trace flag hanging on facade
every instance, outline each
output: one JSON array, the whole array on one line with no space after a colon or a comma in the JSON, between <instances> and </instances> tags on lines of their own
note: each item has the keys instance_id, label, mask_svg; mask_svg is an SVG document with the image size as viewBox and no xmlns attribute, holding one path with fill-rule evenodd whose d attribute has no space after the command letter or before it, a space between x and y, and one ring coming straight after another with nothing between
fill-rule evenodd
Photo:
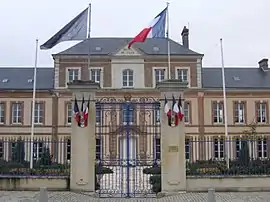
<instances>
[{"instance_id":1,"label":"flag hanging on facade","mask_svg":"<svg viewBox=\"0 0 270 202\"><path fill-rule=\"evenodd\" d=\"M66 25L58 32L53 36L46 42L42 45L39 47L43 50L50 49L54 47L56 45L61 42L75 40L82 40L86 39L87 35L87 28L88 12L88 8L87 8L83 11Z\"/></svg>"},{"instance_id":2,"label":"flag hanging on facade","mask_svg":"<svg viewBox=\"0 0 270 202\"><path fill-rule=\"evenodd\" d=\"M180 121L182 121L184 117L184 114L182 106L182 102L181 95L179 96L178 105L179 111L178 116Z\"/></svg>"},{"instance_id":3,"label":"flag hanging on facade","mask_svg":"<svg viewBox=\"0 0 270 202\"><path fill-rule=\"evenodd\" d=\"M85 127L89 126L88 125L88 115L90 103L90 95L87 103L85 106L84 113L84 117Z\"/></svg>"},{"instance_id":4,"label":"flag hanging on facade","mask_svg":"<svg viewBox=\"0 0 270 202\"><path fill-rule=\"evenodd\" d=\"M168 125L171 126L171 113L172 111L167 100L166 96L165 96L164 111L167 116L168 120Z\"/></svg>"},{"instance_id":5,"label":"flag hanging on facade","mask_svg":"<svg viewBox=\"0 0 270 202\"><path fill-rule=\"evenodd\" d=\"M143 42L147 39L145 38L165 38L166 21L167 7L163 10L163 11L154 18L148 27L145 28L136 36L128 43L128 47L129 49L132 45L133 44L139 42Z\"/></svg>"},{"instance_id":6,"label":"flag hanging on facade","mask_svg":"<svg viewBox=\"0 0 270 202\"><path fill-rule=\"evenodd\" d=\"M178 104L176 101L174 95L173 97L173 108L172 112L173 110L174 121L174 125L177 126L179 122L179 110L180 112Z\"/></svg>"},{"instance_id":7,"label":"flag hanging on facade","mask_svg":"<svg viewBox=\"0 0 270 202\"><path fill-rule=\"evenodd\" d=\"M78 126L80 126L80 115L79 108L76 97L75 96L74 106L73 113L75 117L76 123L77 121Z\"/></svg>"}]
</instances>

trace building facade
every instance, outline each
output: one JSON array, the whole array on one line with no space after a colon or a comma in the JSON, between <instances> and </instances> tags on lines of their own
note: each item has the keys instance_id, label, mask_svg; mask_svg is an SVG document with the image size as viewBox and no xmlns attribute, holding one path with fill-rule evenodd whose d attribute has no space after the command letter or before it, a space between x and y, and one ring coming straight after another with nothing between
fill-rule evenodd
<instances>
[{"instance_id":1,"label":"building facade","mask_svg":"<svg viewBox=\"0 0 270 202\"><path fill-rule=\"evenodd\" d=\"M188 29L184 28L182 34L182 45L170 39L171 53L171 68L168 70L167 45L167 39L147 39L145 43L135 44L131 49L127 49L128 38L93 38L84 41L60 53L53 55L54 63L54 68L38 68L37 75L37 100L35 104L34 135L37 140L34 147L35 157L38 158L44 146L48 146L55 152L57 161L64 162L70 159L70 141L71 125L73 110L71 93L67 87L67 83L73 80L91 80L99 83L102 89L96 93L97 100L105 98L123 98L126 92L130 92L134 99L151 98L156 99L160 98L160 93L155 90L156 83L170 78L188 82L188 86L183 104L184 114L184 119L186 126L186 159L192 161L202 159L223 159L225 151L224 124L224 107L222 89L221 68L202 68L203 55L189 49ZM241 138L255 120L257 124L256 131L261 138L250 144L253 158L268 158L270 153L268 140L270 127L269 121L270 80L267 59L259 61L259 67L249 68L226 68L225 73L226 77L228 126L230 158L236 158L241 146ZM7 159L11 159L15 138L29 138L31 133L31 116L32 100L33 68L0 68L0 133L3 140L0 144L0 157ZM154 140L144 141L146 144L140 144L140 140L132 144L135 157L147 150L155 149L155 156L160 159L160 140L157 134ZM97 136L97 159L101 152L116 154L120 152L122 143L104 145ZM104 112L97 105L96 117L97 127L97 132L104 121L101 117ZM145 119L141 118L139 110L132 117L135 126L140 126ZM125 120L125 116L121 114L119 108L114 125L121 125ZM159 113L163 112L162 108L154 115L155 119L147 120L149 125L157 125ZM111 136L107 142L118 142ZM29 143L26 147L26 154L30 152ZM54 146L53 141L57 141L58 146ZM106 122L113 122L111 117ZM146 130L140 133L150 132ZM31 158L27 154L26 159ZM7 137L9 141L4 141Z\"/></svg>"}]
</instances>

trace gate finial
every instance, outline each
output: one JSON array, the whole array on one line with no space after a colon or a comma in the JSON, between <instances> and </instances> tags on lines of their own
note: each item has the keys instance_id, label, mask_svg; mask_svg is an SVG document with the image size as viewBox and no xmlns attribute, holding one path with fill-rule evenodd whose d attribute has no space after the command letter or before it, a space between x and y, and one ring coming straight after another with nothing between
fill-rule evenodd
<instances>
[{"instance_id":1,"label":"gate finial","mask_svg":"<svg viewBox=\"0 0 270 202\"><path fill-rule=\"evenodd\" d=\"M131 101L132 95L131 97L131 93L125 93L124 97L125 101Z\"/></svg>"}]
</instances>

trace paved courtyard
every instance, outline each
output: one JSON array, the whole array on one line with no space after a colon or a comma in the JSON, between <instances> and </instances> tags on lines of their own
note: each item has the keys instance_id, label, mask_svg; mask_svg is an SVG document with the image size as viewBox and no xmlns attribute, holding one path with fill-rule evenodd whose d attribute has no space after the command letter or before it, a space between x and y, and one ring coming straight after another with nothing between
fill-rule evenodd
<instances>
[{"instance_id":1,"label":"paved courtyard","mask_svg":"<svg viewBox=\"0 0 270 202\"><path fill-rule=\"evenodd\" d=\"M86 194L81 194L69 192L49 192L49 202L82 202L115 201L127 201L148 202L146 201L152 202L156 201L163 202L171 201L184 202L207 202L207 193L192 193L180 194L176 196L173 196L160 199L117 199L113 198L107 199L96 199L92 198ZM247 192L245 193L241 192L236 193L216 193L217 202L270 202L270 192ZM0 202L38 202L39 192L12 192L0 191Z\"/></svg>"}]
</instances>

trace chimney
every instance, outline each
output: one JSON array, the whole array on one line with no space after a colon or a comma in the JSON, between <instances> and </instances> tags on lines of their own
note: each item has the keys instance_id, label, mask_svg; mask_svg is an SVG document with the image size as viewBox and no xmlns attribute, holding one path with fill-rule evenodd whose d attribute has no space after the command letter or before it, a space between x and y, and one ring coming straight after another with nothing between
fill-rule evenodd
<instances>
[{"instance_id":1,"label":"chimney","mask_svg":"<svg viewBox=\"0 0 270 202\"><path fill-rule=\"evenodd\" d=\"M189 49L189 30L185 25L184 27L181 34L182 38L182 42L184 47Z\"/></svg>"},{"instance_id":2,"label":"chimney","mask_svg":"<svg viewBox=\"0 0 270 202\"><path fill-rule=\"evenodd\" d=\"M263 59L258 62L259 66L262 70L262 71L267 72L268 70L268 59L265 58Z\"/></svg>"}]
</instances>

